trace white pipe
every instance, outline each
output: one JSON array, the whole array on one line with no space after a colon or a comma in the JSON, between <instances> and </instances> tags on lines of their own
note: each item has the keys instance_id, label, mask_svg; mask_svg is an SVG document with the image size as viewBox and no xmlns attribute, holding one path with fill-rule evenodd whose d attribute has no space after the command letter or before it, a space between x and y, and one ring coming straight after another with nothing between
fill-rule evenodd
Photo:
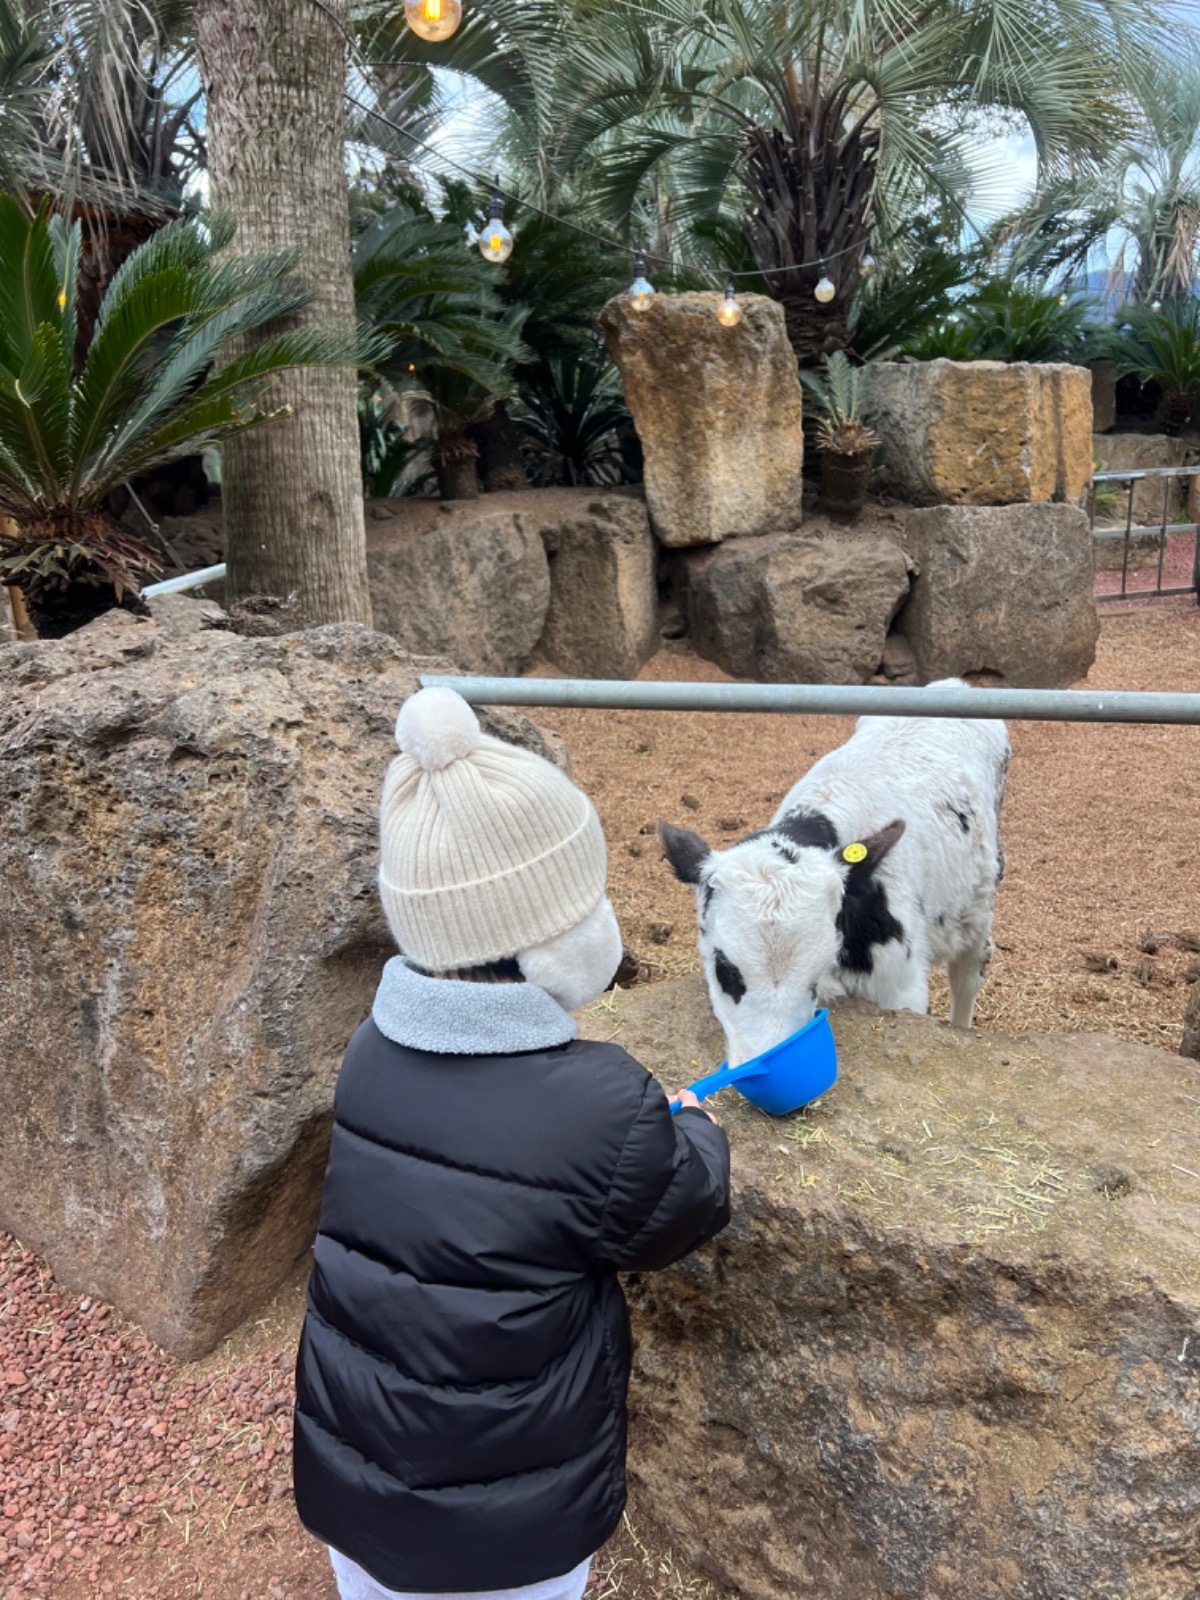
<instances>
[{"instance_id":1,"label":"white pipe","mask_svg":"<svg viewBox=\"0 0 1200 1600\"><path fill-rule=\"evenodd\" d=\"M226 572L226 565L222 563L150 585L141 590L142 598L151 598L155 596L183 592L210 582L214 582L224 579Z\"/></svg>"},{"instance_id":2,"label":"white pipe","mask_svg":"<svg viewBox=\"0 0 1200 1600\"><path fill-rule=\"evenodd\" d=\"M1200 725L1200 693L1064 691L997 688L936 689L874 685L850 686L650 682L430 675L421 677L422 686L451 686L473 705L489 705L692 711L721 711L848 715L872 714L1029 720Z\"/></svg>"}]
</instances>

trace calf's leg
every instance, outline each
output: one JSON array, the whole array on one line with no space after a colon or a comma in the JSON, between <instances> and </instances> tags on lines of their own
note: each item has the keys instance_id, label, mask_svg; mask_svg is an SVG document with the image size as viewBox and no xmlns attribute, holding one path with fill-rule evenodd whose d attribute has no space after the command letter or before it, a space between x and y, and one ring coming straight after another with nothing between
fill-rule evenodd
<instances>
[{"instance_id":1,"label":"calf's leg","mask_svg":"<svg viewBox=\"0 0 1200 1600\"><path fill-rule=\"evenodd\" d=\"M991 937L985 937L981 943L973 944L949 959L947 963L951 1001L950 1020L953 1026L966 1029L972 1026L976 1002L992 952Z\"/></svg>"}]
</instances>

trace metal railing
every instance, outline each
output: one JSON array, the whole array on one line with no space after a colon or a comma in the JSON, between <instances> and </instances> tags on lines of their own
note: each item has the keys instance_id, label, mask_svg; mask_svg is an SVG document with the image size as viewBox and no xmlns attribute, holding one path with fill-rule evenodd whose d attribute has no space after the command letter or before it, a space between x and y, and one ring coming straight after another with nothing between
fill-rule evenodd
<instances>
[{"instance_id":1,"label":"metal railing","mask_svg":"<svg viewBox=\"0 0 1200 1600\"><path fill-rule=\"evenodd\" d=\"M212 566L146 586L141 592L144 598L151 598L155 596L184 592L205 584L222 580L226 574L226 564L220 563Z\"/></svg>"},{"instance_id":2,"label":"metal railing","mask_svg":"<svg viewBox=\"0 0 1200 1600\"><path fill-rule=\"evenodd\" d=\"M1121 541L1122 551L1119 587L1109 592L1097 591L1098 601L1143 598L1161 598L1195 595L1200 604L1200 524L1191 521L1173 522L1170 517L1172 489L1175 481L1183 481L1185 507L1191 480L1200 475L1200 465L1128 470L1106 470L1094 473L1089 498L1089 514L1096 545ZM1096 529L1096 501L1105 484L1127 483L1124 528ZM1138 485L1160 479L1163 486L1161 516L1158 522L1134 523L1135 499ZM1170 540L1192 537L1191 582L1164 584L1164 570L1169 556L1173 557ZM1144 545L1148 538L1155 540L1149 564L1139 565L1140 556L1134 554L1139 541ZM1154 571L1153 583L1130 587L1130 575ZM1097 567L1097 572L1115 569Z\"/></svg>"},{"instance_id":3,"label":"metal railing","mask_svg":"<svg viewBox=\"0 0 1200 1600\"><path fill-rule=\"evenodd\" d=\"M430 674L421 677L422 687L452 687L473 705L682 711L709 711L835 715L894 715L1017 720L1200 725L1200 693L972 688L696 683L491 677Z\"/></svg>"}]
</instances>

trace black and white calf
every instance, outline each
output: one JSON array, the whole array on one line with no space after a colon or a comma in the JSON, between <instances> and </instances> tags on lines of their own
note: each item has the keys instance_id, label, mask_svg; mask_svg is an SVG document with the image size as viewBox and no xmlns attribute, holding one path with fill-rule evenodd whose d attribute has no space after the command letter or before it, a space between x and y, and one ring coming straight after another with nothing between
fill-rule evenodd
<instances>
[{"instance_id":1,"label":"black and white calf","mask_svg":"<svg viewBox=\"0 0 1200 1600\"><path fill-rule=\"evenodd\" d=\"M1003 721L864 716L849 741L820 760L789 792L769 827L720 852L692 832L660 822L659 837L678 878L696 888L700 946L714 1010L727 1035L729 1064L737 1065L780 1042L811 1020L817 1007L842 994L869 999L883 1008L928 1011L928 971L940 963L948 967L952 1024L969 1028L990 953L995 891L1004 869L999 826L1010 749ZM936 687L966 687L958 680L945 680Z\"/></svg>"}]
</instances>

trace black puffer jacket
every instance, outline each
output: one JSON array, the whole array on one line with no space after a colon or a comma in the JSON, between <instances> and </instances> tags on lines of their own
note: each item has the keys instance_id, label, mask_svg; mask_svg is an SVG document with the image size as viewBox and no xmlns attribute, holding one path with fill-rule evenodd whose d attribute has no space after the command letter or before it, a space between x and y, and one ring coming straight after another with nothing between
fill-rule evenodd
<instances>
[{"instance_id":1,"label":"black puffer jacket","mask_svg":"<svg viewBox=\"0 0 1200 1600\"><path fill-rule=\"evenodd\" d=\"M460 1051L455 1055L396 1041L369 1020L350 1043L337 1090L335 1125L298 1368L294 1471L297 1507L305 1526L392 1590L431 1592L515 1587L564 1574L600 1547L619 1523L625 1497L625 1399L630 1367L630 1332L617 1270L665 1267L719 1231L728 1219L728 1149L724 1134L697 1110L671 1117L661 1087L618 1046L570 1039L571 1022L540 989L441 983L403 972L407 1003L374 1011L392 1033ZM451 997L479 1014L445 1040L429 1010ZM514 1038L536 1047L502 1054L463 1054L465 1042ZM434 1000L413 1006L412 985L433 985Z\"/></svg>"}]
</instances>

